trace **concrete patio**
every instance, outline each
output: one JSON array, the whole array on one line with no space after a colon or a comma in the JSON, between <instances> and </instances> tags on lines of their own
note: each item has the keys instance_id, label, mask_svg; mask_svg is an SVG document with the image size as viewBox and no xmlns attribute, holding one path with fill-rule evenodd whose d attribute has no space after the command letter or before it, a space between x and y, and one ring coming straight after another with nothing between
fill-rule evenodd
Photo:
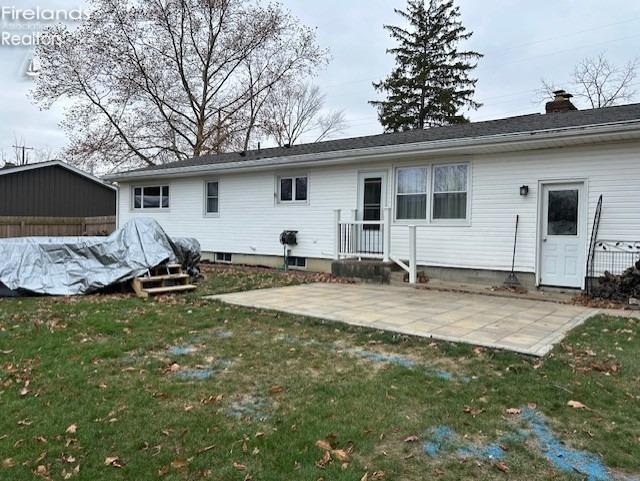
<instances>
[{"instance_id":1,"label":"concrete patio","mask_svg":"<svg viewBox=\"0 0 640 481\"><path fill-rule=\"evenodd\" d=\"M251 291L207 297L231 304L255 308L274 310L417 336L503 349L535 356L544 356L571 330L599 311L585 307L542 301L498 297L485 295L409 289L404 287L318 283Z\"/></svg>"}]
</instances>

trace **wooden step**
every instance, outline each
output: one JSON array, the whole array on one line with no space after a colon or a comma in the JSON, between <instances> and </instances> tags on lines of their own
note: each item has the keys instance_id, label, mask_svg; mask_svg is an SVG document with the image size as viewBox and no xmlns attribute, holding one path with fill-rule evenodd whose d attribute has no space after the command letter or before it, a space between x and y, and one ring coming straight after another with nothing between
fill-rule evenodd
<instances>
[{"instance_id":1,"label":"wooden step","mask_svg":"<svg viewBox=\"0 0 640 481\"><path fill-rule=\"evenodd\" d=\"M151 295L151 296L164 294L186 292L196 290L197 286L189 284L185 285L181 285L161 287L147 288L142 291L148 296Z\"/></svg>"},{"instance_id":2,"label":"wooden step","mask_svg":"<svg viewBox=\"0 0 640 481\"><path fill-rule=\"evenodd\" d=\"M173 274L159 275L146 277L142 277L136 278L143 284L147 283L160 282L170 280L174 280L179 281L184 279L188 279L190 276L187 274L182 273L180 274Z\"/></svg>"}]
</instances>

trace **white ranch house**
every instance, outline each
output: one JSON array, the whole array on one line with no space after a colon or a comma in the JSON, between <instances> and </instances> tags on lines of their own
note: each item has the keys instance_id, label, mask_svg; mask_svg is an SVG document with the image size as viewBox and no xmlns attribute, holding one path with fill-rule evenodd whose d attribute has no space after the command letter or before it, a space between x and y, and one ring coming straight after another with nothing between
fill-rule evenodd
<instances>
[{"instance_id":1,"label":"white ranch house","mask_svg":"<svg viewBox=\"0 0 640 481\"><path fill-rule=\"evenodd\" d=\"M107 179L118 182L118 225L138 216L154 217L171 236L198 238L205 253L220 262L282 266L284 249L279 240L282 230L297 230L297 245L290 247L290 266L330 272L332 263L340 259L377 259L408 264L411 259L431 277L502 282L512 266L515 220L520 217L514 268L523 285L584 288L586 275L597 275L604 266L586 268L590 252L607 250L607 245L637 256L640 237L640 104L579 111L573 110L567 95L559 94L544 113L461 125L203 157L111 175ZM590 245L599 197L603 199L596 245Z\"/></svg>"}]
</instances>

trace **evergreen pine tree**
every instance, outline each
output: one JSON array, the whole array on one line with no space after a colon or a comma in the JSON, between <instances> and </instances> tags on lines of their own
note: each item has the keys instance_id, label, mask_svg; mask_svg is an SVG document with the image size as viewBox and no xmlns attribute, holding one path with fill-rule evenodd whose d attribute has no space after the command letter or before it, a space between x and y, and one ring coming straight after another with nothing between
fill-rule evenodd
<instances>
[{"instance_id":1,"label":"evergreen pine tree","mask_svg":"<svg viewBox=\"0 0 640 481\"><path fill-rule=\"evenodd\" d=\"M459 110L464 106L477 110L481 105L473 100L477 79L471 77L476 61L483 56L475 51L462 51L457 48L459 43L470 38L473 33L466 30L460 20L459 7L454 6L454 0L408 0L407 10L394 10L408 22L408 28L389 25L384 26L398 45L386 52L395 55L396 64L392 72L385 80L372 84L377 91L386 93L386 100L369 102L378 109L379 120L387 132L426 128L434 126L469 122Z\"/></svg>"}]
</instances>

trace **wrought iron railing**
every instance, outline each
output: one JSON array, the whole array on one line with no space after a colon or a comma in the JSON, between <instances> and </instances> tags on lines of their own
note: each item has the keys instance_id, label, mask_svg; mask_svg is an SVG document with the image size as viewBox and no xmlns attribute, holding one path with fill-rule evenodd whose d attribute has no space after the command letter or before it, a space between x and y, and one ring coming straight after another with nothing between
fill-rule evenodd
<instances>
[{"instance_id":1,"label":"wrought iron railing","mask_svg":"<svg viewBox=\"0 0 640 481\"><path fill-rule=\"evenodd\" d=\"M640 241L624 241L598 240L595 245L590 273L591 278L597 278L603 276L605 271L615 275L619 275L632 266L640 260Z\"/></svg>"},{"instance_id":2,"label":"wrought iron railing","mask_svg":"<svg viewBox=\"0 0 640 481\"><path fill-rule=\"evenodd\" d=\"M602 209L603 199L602 193L599 197L595 212L592 228L586 265L585 274L585 291L588 295L592 294L593 281L594 277L594 271L593 273L595 251Z\"/></svg>"}]
</instances>

